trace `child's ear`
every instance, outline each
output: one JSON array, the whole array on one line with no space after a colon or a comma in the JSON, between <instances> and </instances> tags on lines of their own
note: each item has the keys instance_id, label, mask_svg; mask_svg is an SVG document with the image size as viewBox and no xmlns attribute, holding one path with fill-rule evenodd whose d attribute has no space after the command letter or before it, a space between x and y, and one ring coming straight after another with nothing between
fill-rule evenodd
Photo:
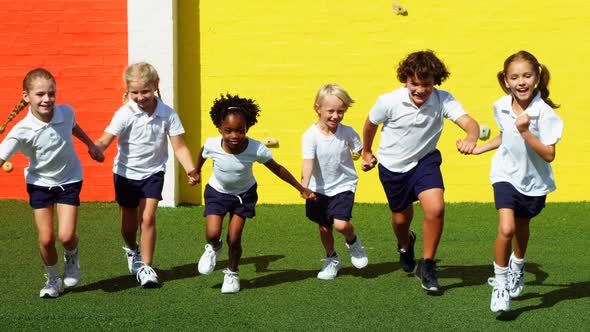
<instances>
[{"instance_id":1,"label":"child's ear","mask_svg":"<svg viewBox=\"0 0 590 332\"><path fill-rule=\"evenodd\" d=\"M222 134L222 131L221 127L219 127L217 128L219 133Z\"/></svg>"},{"instance_id":2,"label":"child's ear","mask_svg":"<svg viewBox=\"0 0 590 332\"><path fill-rule=\"evenodd\" d=\"M22 94L22 99L26 101L28 104L30 101L29 95L27 91L23 91Z\"/></svg>"}]
</instances>

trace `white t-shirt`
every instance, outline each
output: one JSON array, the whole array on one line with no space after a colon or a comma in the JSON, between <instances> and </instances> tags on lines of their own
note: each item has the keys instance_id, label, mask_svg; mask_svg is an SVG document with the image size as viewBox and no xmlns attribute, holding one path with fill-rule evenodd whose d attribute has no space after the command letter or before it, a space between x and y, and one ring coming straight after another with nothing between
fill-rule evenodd
<instances>
[{"instance_id":1,"label":"white t-shirt","mask_svg":"<svg viewBox=\"0 0 590 332\"><path fill-rule=\"evenodd\" d=\"M515 125L516 116L512 109L512 95L506 95L494 103L494 117L502 134L502 142L492 159L490 177L491 183L504 182L509 182L521 193L528 196L542 196L556 189L551 165L540 157L524 140ZM525 111L530 117L529 131L545 145L556 144L561 138L563 130L563 122L552 108L544 102L538 93L533 99Z\"/></svg>"},{"instance_id":2,"label":"white t-shirt","mask_svg":"<svg viewBox=\"0 0 590 332\"><path fill-rule=\"evenodd\" d=\"M136 103L131 100L120 108L115 114L105 132L118 136L118 153L114 161L113 172L128 179L142 180L158 172L166 170L166 164L168 157L168 147L167 136L179 136L185 132L178 115L172 108L165 104L157 97L157 106L151 117L141 110Z\"/></svg>"},{"instance_id":3,"label":"white t-shirt","mask_svg":"<svg viewBox=\"0 0 590 332\"><path fill-rule=\"evenodd\" d=\"M76 125L74 111L69 105L55 105L51 121L46 123L36 118L29 109L25 117L14 126L0 145L0 159L7 160L15 153L20 150L29 160L29 166L24 171L26 183L46 187L62 185L82 181L82 168L73 146L72 129Z\"/></svg>"},{"instance_id":4,"label":"white t-shirt","mask_svg":"<svg viewBox=\"0 0 590 332\"><path fill-rule=\"evenodd\" d=\"M302 143L303 159L309 160L313 158L314 162L313 170L308 187L313 191L328 196L332 196L347 191L355 192L358 181L358 176L351 155L351 151L356 152L362 150L362 144L359 135L350 127L339 123L337 129L334 134L327 136L321 133L316 124L314 124L303 134Z\"/></svg>"},{"instance_id":5,"label":"white t-shirt","mask_svg":"<svg viewBox=\"0 0 590 332\"><path fill-rule=\"evenodd\" d=\"M202 157L212 159L213 163L213 172L209 180L208 184L218 192L237 195L245 192L253 186L256 182L252 169L254 162L258 162L263 164L272 159L272 152L264 145L260 142L248 137L248 145L246 149L239 154L231 154L224 151L222 147L222 136L208 138L205 143L203 148Z\"/></svg>"},{"instance_id":6,"label":"white t-shirt","mask_svg":"<svg viewBox=\"0 0 590 332\"><path fill-rule=\"evenodd\" d=\"M380 163L390 171L402 173L410 170L425 156L435 150L442 131L444 117L454 122L461 116L467 114L459 102L448 92L434 88L431 95L424 105L418 108L410 99L409 92L405 86L394 91L380 96L369 113L369 120L376 125L383 123L381 131L381 139L377 155Z\"/></svg>"}]
</instances>

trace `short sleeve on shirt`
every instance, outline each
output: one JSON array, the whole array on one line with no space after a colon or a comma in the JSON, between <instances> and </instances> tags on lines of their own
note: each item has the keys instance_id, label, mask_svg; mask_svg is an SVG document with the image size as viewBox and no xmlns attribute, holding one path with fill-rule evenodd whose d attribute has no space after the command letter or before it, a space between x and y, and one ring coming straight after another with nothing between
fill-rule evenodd
<instances>
[{"instance_id":1,"label":"short sleeve on shirt","mask_svg":"<svg viewBox=\"0 0 590 332\"><path fill-rule=\"evenodd\" d=\"M443 116L454 122L460 117L467 113L459 102L449 93L445 91L438 90L441 95L442 100L443 112Z\"/></svg>"},{"instance_id":2,"label":"short sleeve on shirt","mask_svg":"<svg viewBox=\"0 0 590 332\"><path fill-rule=\"evenodd\" d=\"M312 160L316 158L316 144L312 130L308 130L303 134L302 141L302 151L303 159L306 160Z\"/></svg>"},{"instance_id":3,"label":"short sleeve on shirt","mask_svg":"<svg viewBox=\"0 0 590 332\"><path fill-rule=\"evenodd\" d=\"M175 111L172 111L170 117L169 116L170 123L170 127L168 133L169 136L177 136L185 133L185 131L183 127L180 119L178 115Z\"/></svg>"},{"instance_id":4,"label":"short sleeve on shirt","mask_svg":"<svg viewBox=\"0 0 590 332\"><path fill-rule=\"evenodd\" d=\"M263 144L259 142L258 141L259 147L258 145L257 156L257 162L264 164L265 163L272 159L272 153L268 147L267 147ZM252 140L249 141L252 142Z\"/></svg>"},{"instance_id":5,"label":"short sleeve on shirt","mask_svg":"<svg viewBox=\"0 0 590 332\"><path fill-rule=\"evenodd\" d=\"M556 113L556 112L551 109L546 109L542 114L539 120L539 126L540 140L542 144L549 145L554 144L558 142L561 138L563 131L563 122Z\"/></svg>"},{"instance_id":6,"label":"short sleeve on shirt","mask_svg":"<svg viewBox=\"0 0 590 332\"><path fill-rule=\"evenodd\" d=\"M127 118L132 115L131 110L126 110L122 108L116 112L113 117L110 123L104 131L115 136L120 136L120 135L126 127ZM126 111L130 114L125 114Z\"/></svg>"},{"instance_id":7,"label":"short sleeve on shirt","mask_svg":"<svg viewBox=\"0 0 590 332\"><path fill-rule=\"evenodd\" d=\"M386 110L385 105L383 101L383 97L379 97L376 102L373 106L369 113L368 118L370 122L376 125L380 124L387 120L388 119L388 115L386 114Z\"/></svg>"}]
</instances>

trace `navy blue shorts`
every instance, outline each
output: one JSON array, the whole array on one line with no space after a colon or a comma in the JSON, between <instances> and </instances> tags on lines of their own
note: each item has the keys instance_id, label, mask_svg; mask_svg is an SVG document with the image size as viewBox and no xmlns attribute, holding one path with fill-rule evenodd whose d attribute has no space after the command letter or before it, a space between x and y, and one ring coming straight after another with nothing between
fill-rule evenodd
<instances>
[{"instance_id":1,"label":"navy blue shorts","mask_svg":"<svg viewBox=\"0 0 590 332\"><path fill-rule=\"evenodd\" d=\"M224 216L228 211L231 215L236 214L244 218L251 218L255 216L255 207L258 199L257 190L257 184L255 184L245 192L238 195L228 194L219 192L207 184L204 191L205 209L203 214L206 218L207 215L219 215Z\"/></svg>"},{"instance_id":2,"label":"navy blue shorts","mask_svg":"<svg viewBox=\"0 0 590 332\"><path fill-rule=\"evenodd\" d=\"M123 177L114 173L114 184L117 203L122 207L129 208L138 208L140 199L153 198L158 200L162 200L162 193L164 182L164 172L158 172L143 180L134 180Z\"/></svg>"},{"instance_id":3,"label":"navy blue shorts","mask_svg":"<svg viewBox=\"0 0 590 332\"><path fill-rule=\"evenodd\" d=\"M407 172L403 173L391 172L379 163L379 176L387 198L391 211L396 212L401 212L414 202L418 200L418 196L421 192L429 189L438 188L444 189L444 185L440 167L442 160L439 150L435 150L418 161L417 165Z\"/></svg>"},{"instance_id":4,"label":"navy blue shorts","mask_svg":"<svg viewBox=\"0 0 590 332\"><path fill-rule=\"evenodd\" d=\"M31 208L36 209L45 208L56 203L77 206L81 205L79 196L81 191L82 181L58 186L47 187L30 184L27 184L27 191L30 197L29 201Z\"/></svg>"},{"instance_id":5,"label":"navy blue shorts","mask_svg":"<svg viewBox=\"0 0 590 332\"><path fill-rule=\"evenodd\" d=\"M499 182L493 184L495 205L497 209L504 208L513 209L515 217L530 219L538 215L542 210L545 207L546 195L540 196L528 196L521 193L516 190L513 185L507 182Z\"/></svg>"},{"instance_id":6,"label":"navy blue shorts","mask_svg":"<svg viewBox=\"0 0 590 332\"><path fill-rule=\"evenodd\" d=\"M349 221L352 217L352 210L354 203L355 193L350 191L346 191L331 197L316 193L317 200L306 200L306 217L318 224L324 226L329 227L334 224L334 219Z\"/></svg>"}]
</instances>

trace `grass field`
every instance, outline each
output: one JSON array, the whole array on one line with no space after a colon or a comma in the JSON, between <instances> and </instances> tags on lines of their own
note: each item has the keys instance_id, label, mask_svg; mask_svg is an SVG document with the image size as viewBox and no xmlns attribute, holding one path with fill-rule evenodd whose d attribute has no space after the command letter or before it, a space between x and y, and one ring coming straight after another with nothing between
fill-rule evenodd
<instances>
[{"instance_id":1,"label":"grass field","mask_svg":"<svg viewBox=\"0 0 590 332\"><path fill-rule=\"evenodd\" d=\"M439 281L445 290L441 296L430 296L421 290L418 279L400 269L386 206L379 204L359 204L355 206L353 222L369 256L369 266L362 270L352 268L341 236L337 235L337 248L343 259L343 268L335 281L316 280L323 251L315 225L305 219L303 205L261 205L257 207L257 217L247 223L243 238L243 255L240 271L242 291L234 295L221 295L220 289L227 260L227 246L223 251L214 273L209 276L197 275L196 264L205 244L202 207L159 208L158 213L158 239L154 266L164 286L157 289L142 289L128 273L119 232L118 207L112 203L83 203L80 209L79 230L83 279L80 285L56 299L39 299L38 293L44 282L32 212L25 201L0 201L0 260L3 279L1 283L0 331L61 330L125 330L134 331L157 330L322 330L498 330L588 330L590 325L590 261L586 252L590 242L588 214L590 203L552 203L533 221L526 268L524 292L519 299L511 301L512 312L497 315L489 311L490 288L486 279L492 275L492 248L497 226L496 212L492 204L447 204L445 229L438 253ZM421 211L417 208L413 227L418 234L417 248L421 247Z\"/></svg>"}]
</instances>

